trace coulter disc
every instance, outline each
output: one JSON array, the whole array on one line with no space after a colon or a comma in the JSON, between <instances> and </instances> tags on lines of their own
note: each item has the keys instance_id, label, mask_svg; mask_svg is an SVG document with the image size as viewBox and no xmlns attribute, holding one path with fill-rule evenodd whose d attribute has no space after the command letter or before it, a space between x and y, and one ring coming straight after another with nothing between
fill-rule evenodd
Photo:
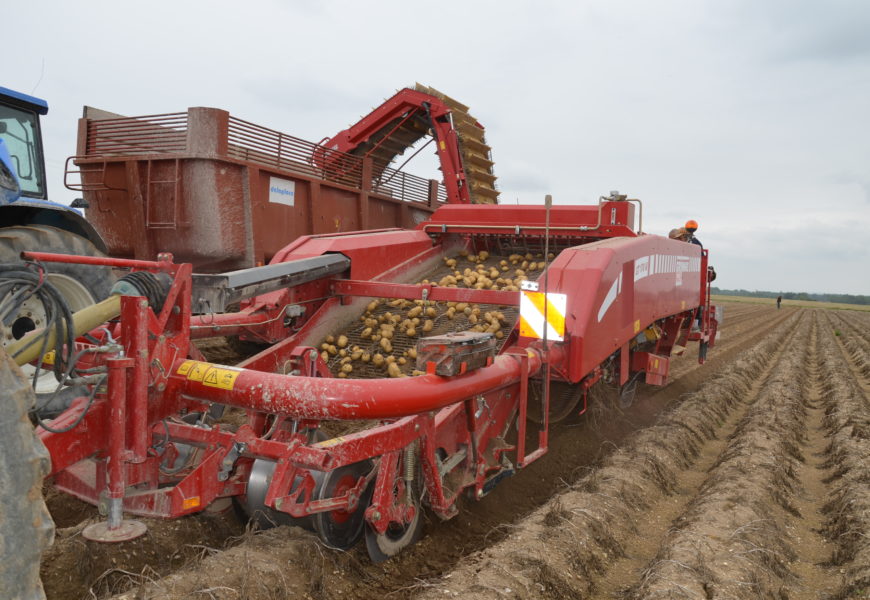
<instances>
[{"instance_id":1,"label":"coulter disc","mask_svg":"<svg viewBox=\"0 0 870 600\"><path fill-rule=\"evenodd\" d=\"M350 511L338 510L317 513L312 516L314 527L321 539L327 546L341 550L347 550L354 546L362 537L365 524L365 512L370 503L374 486L372 481L366 488L361 496L355 509ZM353 488L361 477L365 477L373 468L371 461L367 460L358 463L347 465L325 473L323 481L315 493L315 499L319 500L339 496Z\"/></svg>"}]
</instances>

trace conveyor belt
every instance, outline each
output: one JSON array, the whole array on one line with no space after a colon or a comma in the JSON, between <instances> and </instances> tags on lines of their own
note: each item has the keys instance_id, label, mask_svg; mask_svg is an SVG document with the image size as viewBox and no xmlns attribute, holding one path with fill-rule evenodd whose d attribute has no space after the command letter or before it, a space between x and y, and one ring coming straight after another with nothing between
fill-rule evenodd
<instances>
[{"instance_id":1,"label":"conveyor belt","mask_svg":"<svg viewBox=\"0 0 870 600\"><path fill-rule=\"evenodd\" d=\"M390 355L406 359L406 364L399 367L403 374L411 375L415 368L415 360L407 355L408 350L415 348L419 338L472 329L474 325L465 313L456 313L453 319L448 318L448 305L457 303L431 302L423 308L433 307L436 311L432 330L423 334L421 330L415 337L409 337L397 329L391 341L392 352L386 352L369 338L363 338L362 334L368 326L363 319L379 319L389 313L401 315L404 321L409 309L417 305L412 302L407 308L390 305L391 299L379 303L371 313L362 315L359 324L332 334L332 342L323 339L320 350L333 374L339 376L343 362L336 343L342 335L348 339L344 349L349 356L355 347L372 357L378 352L385 358ZM502 313L498 352L506 342L518 319L518 307L487 304L468 304L469 309L479 308L478 323L483 322L482 316L488 313ZM358 359L349 361L353 370L344 376L351 378L381 378L389 376L386 366L376 366L371 360L367 362ZM457 265L453 268L443 264L426 275L421 281L438 282L444 277L469 268L476 270L477 263L471 263L464 257L456 256ZM496 267L502 274L517 278L516 269L521 267L523 263L510 264L508 256L490 256L480 263L488 270ZM525 279L536 279L544 269L542 264L540 268L525 270ZM508 261L509 271L501 271L501 260ZM335 355L324 349L324 345L337 347ZM543 258L539 253L529 261L523 258L527 263L536 262ZM456 287L467 287L463 282L459 281Z\"/></svg>"}]
</instances>

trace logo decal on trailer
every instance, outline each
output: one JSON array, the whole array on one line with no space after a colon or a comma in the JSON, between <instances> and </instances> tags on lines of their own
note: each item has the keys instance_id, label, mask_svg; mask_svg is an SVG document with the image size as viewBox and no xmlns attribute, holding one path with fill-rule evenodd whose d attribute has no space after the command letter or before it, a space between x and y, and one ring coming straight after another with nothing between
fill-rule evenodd
<instances>
[{"instance_id":1,"label":"logo decal on trailer","mask_svg":"<svg viewBox=\"0 0 870 600\"><path fill-rule=\"evenodd\" d=\"M270 177L269 198L269 202L286 205L291 207L295 205L295 182L290 180L272 176Z\"/></svg>"},{"instance_id":2,"label":"logo decal on trailer","mask_svg":"<svg viewBox=\"0 0 870 600\"><path fill-rule=\"evenodd\" d=\"M543 339L545 329L547 339L554 341L563 341L565 333L565 317L567 306L567 295L558 293L547 293L523 290L520 301L520 336Z\"/></svg>"}]
</instances>

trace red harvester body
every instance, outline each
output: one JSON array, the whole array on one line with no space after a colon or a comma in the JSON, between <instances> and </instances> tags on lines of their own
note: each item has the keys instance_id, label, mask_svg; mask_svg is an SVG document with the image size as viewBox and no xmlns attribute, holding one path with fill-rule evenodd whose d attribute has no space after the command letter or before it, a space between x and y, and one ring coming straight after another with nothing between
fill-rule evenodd
<instances>
[{"instance_id":1,"label":"red harvester body","mask_svg":"<svg viewBox=\"0 0 870 600\"><path fill-rule=\"evenodd\" d=\"M153 263L104 260L169 277L161 309L156 312L137 296L122 298L120 319L110 329L123 354L84 352L81 367L108 367L108 385L77 401L50 425L56 430L81 422L66 433L39 432L51 454L55 485L93 504L105 493L132 514L173 517L200 511L220 497L246 498L249 510L314 529L331 546L349 547L364 534L371 557L382 561L418 538L423 505L444 519L456 515L458 496L467 490L480 499L504 478L547 453L550 413L585 410L586 392L594 384L616 387L622 398L639 378L657 386L666 383L670 357L693 339L701 344L700 361L717 335L716 310L710 305L706 252L698 246L639 232L637 205L616 194L592 206L554 206L549 213L543 206L444 205L416 228L305 235L275 254L268 268L290 268L299 279L242 301L240 312L192 316L192 301L209 292L186 265L175 264L167 257ZM359 333L367 320L404 301L412 307L442 309L451 303L480 307L480 315L502 313L508 328L487 357L477 355L453 376L436 375L434 363L418 365L426 374L392 377L368 363L354 368L367 379L341 378L342 360L319 347L326 336L340 330L348 333L347 348L371 343ZM477 260L516 254L540 258L542 274L518 291L436 285L434 275L455 256L468 253ZM206 362L191 339L238 333L269 345L235 367ZM246 409L248 421L236 429L204 419L217 405ZM354 433L329 438L318 433L333 419L370 421ZM77 342L79 350L111 345L106 327ZM449 337L436 339L459 362L474 335L452 347ZM410 357L415 340L396 337L392 346ZM447 333L453 322L439 313L432 335ZM334 269L321 277L309 265ZM379 305L372 298L396 299ZM550 331L543 340L533 331Z\"/></svg>"}]
</instances>

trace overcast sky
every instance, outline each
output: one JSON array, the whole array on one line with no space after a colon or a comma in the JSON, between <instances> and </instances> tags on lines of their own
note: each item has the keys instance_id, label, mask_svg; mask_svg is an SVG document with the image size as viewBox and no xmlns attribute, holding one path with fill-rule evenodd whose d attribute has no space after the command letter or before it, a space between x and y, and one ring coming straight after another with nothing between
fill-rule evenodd
<instances>
[{"instance_id":1,"label":"overcast sky","mask_svg":"<svg viewBox=\"0 0 870 600\"><path fill-rule=\"evenodd\" d=\"M4 49L0 85L46 98L51 109L44 121L51 197L66 204L78 194L62 188L63 162L75 149L76 123L84 104L128 115L183 111L189 106L219 106L244 119L316 142L345 128L401 87L424 82L469 105L474 116L486 126L504 202L539 203L548 192L557 203L593 203L613 189L644 200L644 230L663 234L692 217L719 273L718 285L725 288L870 294L870 1L859 0L631 1L416 1L126 2L51 2L31 0L4 7Z\"/></svg>"}]
</instances>

